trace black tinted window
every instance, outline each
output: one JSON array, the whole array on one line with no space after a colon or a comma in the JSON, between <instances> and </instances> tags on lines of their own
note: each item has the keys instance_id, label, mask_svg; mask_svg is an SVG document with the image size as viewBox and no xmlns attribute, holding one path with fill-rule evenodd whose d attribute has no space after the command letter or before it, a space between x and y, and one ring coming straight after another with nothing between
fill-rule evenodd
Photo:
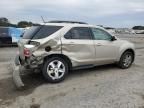
<instances>
[{"instance_id":1,"label":"black tinted window","mask_svg":"<svg viewBox=\"0 0 144 108\"><path fill-rule=\"evenodd\" d=\"M36 34L33 38L34 39L39 39L44 38L49 36L57 31L63 27L61 26L43 26Z\"/></svg>"},{"instance_id":2,"label":"black tinted window","mask_svg":"<svg viewBox=\"0 0 144 108\"><path fill-rule=\"evenodd\" d=\"M64 37L67 39L91 39L91 36L90 29L86 27L74 27L76 28L72 28L69 32L68 31Z\"/></svg>"}]
</instances>

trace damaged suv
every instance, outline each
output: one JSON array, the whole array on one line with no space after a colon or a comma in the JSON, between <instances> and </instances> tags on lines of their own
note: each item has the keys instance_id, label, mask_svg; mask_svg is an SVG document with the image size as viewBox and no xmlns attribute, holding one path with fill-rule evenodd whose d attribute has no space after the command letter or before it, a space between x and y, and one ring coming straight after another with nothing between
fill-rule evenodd
<instances>
[{"instance_id":1,"label":"damaged suv","mask_svg":"<svg viewBox=\"0 0 144 108\"><path fill-rule=\"evenodd\" d=\"M32 27L24 33L23 37L18 43L19 50L19 54L16 58L16 65L18 66L22 66L29 69L40 69L42 72L44 76L49 82L56 83L61 81L64 80L69 71L73 69L77 69L97 66L107 64L116 63L120 68L125 69L129 68L134 61L135 55L135 49L133 44L127 41L118 39L118 38L112 35L103 28L98 26L90 25L86 23L81 22L65 21L50 21L50 22L43 24L45 25L35 26Z\"/></svg>"}]
</instances>

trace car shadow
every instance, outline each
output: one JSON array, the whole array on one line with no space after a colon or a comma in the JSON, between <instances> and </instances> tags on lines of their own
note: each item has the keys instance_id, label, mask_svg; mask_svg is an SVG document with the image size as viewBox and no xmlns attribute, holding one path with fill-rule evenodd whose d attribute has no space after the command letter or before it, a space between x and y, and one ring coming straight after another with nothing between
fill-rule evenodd
<instances>
[{"instance_id":1,"label":"car shadow","mask_svg":"<svg viewBox=\"0 0 144 108\"><path fill-rule=\"evenodd\" d=\"M35 89L36 88L41 85L45 83L46 83L46 82L41 74L42 73L37 73L39 74L31 74L23 76L22 75L22 79L25 85L26 85L24 89L22 90L17 90L13 82L13 81L12 77L5 79L1 79L0 82L0 101L1 99L0 103L0 107L2 105L9 105L13 102L14 102L17 97L21 96L25 96L31 94Z\"/></svg>"},{"instance_id":2,"label":"car shadow","mask_svg":"<svg viewBox=\"0 0 144 108\"><path fill-rule=\"evenodd\" d=\"M20 91L17 90L13 83L13 82L12 78L9 78L0 80L0 96L1 102L0 100L0 105L3 104L9 105L16 100L17 97L22 96L26 96L30 94L38 87L44 84L48 84L46 80L44 78L42 74L43 73L33 73L35 74L31 74L23 76L22 75L22 79L25 85L25 89L24 89ZM69 80L74 80L75 76L78 76L76 77L83 75L83 77L88 75L89 73L93 73L93 72L97 73L101 71L104 72L108 72L106 71L102 71L105 70L116 68L116 66L114 65L105 65L103 66L98 66L93 68L83 69L71 71L67 77L66 81ZM9 100L11 101L8 101Z\"/></svg>"}]
</instances>

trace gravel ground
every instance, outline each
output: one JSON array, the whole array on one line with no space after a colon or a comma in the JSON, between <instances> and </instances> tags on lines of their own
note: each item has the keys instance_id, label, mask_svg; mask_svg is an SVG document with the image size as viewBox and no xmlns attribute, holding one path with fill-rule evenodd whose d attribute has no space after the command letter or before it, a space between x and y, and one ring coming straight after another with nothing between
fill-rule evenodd
<instances>
[{"instance_id":1,"label":"gravel ground","mask_svg":"<svg viewBox=\"0 0 144 108\"><path fill-rule=\"evenodd\" d=\"M0 104L0 108L144 108L144 43L144 39L135 38L133 39L125 38L132 41L136 43L136 59L134 63L131 68L124 70L118 68L114 65L109 65L101 66L89 69L79 70L71 72L68 76L64 82L56 84L50 84L45 81L41 74L36 74L30 75L23 77L24 82L27 84L27 88L22 91L17 91L14 86L12 80L12 68L11 63L14 59L17 49L13 47L9 48L0 48Z\"/></svg>"}]
</instances>

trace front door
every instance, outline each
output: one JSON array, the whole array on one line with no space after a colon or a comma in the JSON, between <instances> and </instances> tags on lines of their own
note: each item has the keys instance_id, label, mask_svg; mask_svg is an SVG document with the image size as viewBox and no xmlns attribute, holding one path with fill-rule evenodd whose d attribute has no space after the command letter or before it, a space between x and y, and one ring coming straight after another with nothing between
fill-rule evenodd
<instances>
[{"instance_id":1,"label":"front door","mask_svg":"<svg viewBox=\"0 0 144 108\"><path fill-rule=\"evenodd\" d=\"M118 48L116 44L116 41L112 41L112 37L109 33L102 29L98 28L91 28L93 34L95 47L96 51L96 62L102 64L104 64L109 63L115 61L117 56L118 50Z\"/></svg>"}]
</instances>

